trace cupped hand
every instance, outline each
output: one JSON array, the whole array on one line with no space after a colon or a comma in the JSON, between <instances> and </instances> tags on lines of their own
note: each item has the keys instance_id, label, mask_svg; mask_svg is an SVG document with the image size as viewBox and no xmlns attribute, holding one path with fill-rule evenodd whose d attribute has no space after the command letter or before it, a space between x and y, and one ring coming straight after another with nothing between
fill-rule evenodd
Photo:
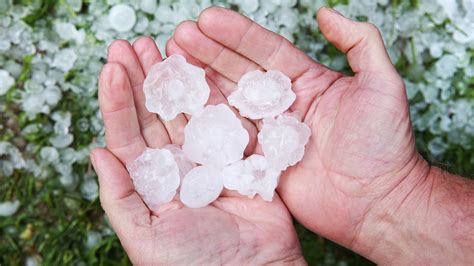
<instances>
[{"instance_id":1,"label":"cupped hand","mask_svg":"<svg viewBox=\"0 0 474 266\"><path fill-rule=\"evenodd\" d=\"M398 202L392 201L393 194L409 192L411 187L422 181L428 167L416 150L411 126L407 99L403 82L388 57L380 34L374 25L349 20L331 9L323 8L318 11L317 20L322 34L341 51L345 53L354 75L349 76L333 71L313 60L282 37L266 29L240 14L226 9L214 7L202 12L197 22L187 21L178 26L172 40L168 43L167 50L185 55L191 61L195 61L207 70L210 79L221 86L222 93L226 96L235 89L235 84L243 74L253 69L279 70L291 78L297 98L290 110L299 112L312 131L312 136L307 146L304 158L298 165L289 168L282 176L278 190L280 196L293 215L308 228L320 234L370 257L370 250L361 239L369 234L371 221L384 207L396 210ZM262 151L256 145L256 152Z\"/></svg>"},{"instance_id":2,"label":"cupped hand","mask_svg":"<svg viewBox=\"0 0 474 266\"><path fill-rule=\"evenodd\" d=\"M148 209L134 189L133 184L125 166L141 154L146 147L159 148L168 143L183 144L183 129L188 119L183 114L168 122L162 121L154 114L148 112L145 107L142 86L145 76L152 65L162 60L160 53L153 40L149 38L140 38L132 46L127 41L117 40L109 47L108 62L102 69L99 85L99 103L105 126L107 149L94 149L91 154L91 159L99 177L101 204L129 257L134 264L209 265L215 264L256 265L278 262L304 264L290 213L276 194L273 202L265 202L260 199L254 200L226 191L211 205L198 209L185 208L179 201L174 201L154 211ZM226 102L222 94L223 84L215 84L210 79L211 95L210 103ZM240 117L244 125L255 140L256 128L251 122ZM248 151L252 150L255 143L249 145Z\"/></svg>"}]
</instances>

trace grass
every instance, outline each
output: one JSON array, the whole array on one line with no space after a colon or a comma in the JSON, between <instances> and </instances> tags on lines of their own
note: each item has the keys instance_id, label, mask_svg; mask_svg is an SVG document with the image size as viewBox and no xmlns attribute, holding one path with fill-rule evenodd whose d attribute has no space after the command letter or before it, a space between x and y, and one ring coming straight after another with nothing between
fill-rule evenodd
<instances>
[{"instance_id":1,"label":"grass","mask_svg":"<svg viewBox=\"0 0 474 266\"><path fill-rule=\"evenodd\" d=\"M83 263L87 265L131 265L117 238L110 230L98 200L90 202L83 199L77 189L66 190L60 183L57 176L51 174L42 181L23 171L16 171L12 177L0 176L0 201L18 199L22 204L20 210L13 216L0 219L0 265L19 265L24 263L27 257L39 254L44 265L66 265ZM302 247L304 256L310 265L371 265L371 262L344 248L309 231L295 221L296 228ZM418 144L420 149L431 162L460 175L474 177L474 166L471 160L472 154L459 146L451 146L443 160L429 157L426 152L426 144L422 141L433 137L429 134L424 132L416 132L417 139L422 140ZM17 137L18 129L23 127L26 120L24 113L17 113L20 109L12 103L4 112L0 112L0 123L13 120L16 130L6 131L0 127L0 140L12 141ZM75 120L77 114L94 111L85 109L87 98L71 95L64 96L60 109L70 109ZM38 11L24 20L31 25L38 19L52 11L57 1L47 0L38 5ZM76 131L74 148L80 148L90 143L94 135ZM95 246L86 247L88 235L91 231L104 232L105 234ZM29 76L31 57L23 59L24 69L18 81L20 86ZM43 143L47 142L48 135L32 134L24 137L27 142ZM396 66L406 76L410 75L408 61L403 59ZM87 165L77 166L76 172L85 175L95 175ZM462 97L474 98L474 79ZM328 46L327 54L338 55L334 47ZM8 102L13 102L14 90L6 96ZM38 115L37 122L42 124L48 117ZM22 0L21 4L32 4L39 1ZM341 1L329 1L333 5ZM415 7L418 1L410 1ZM70 73L71 79L75 73Z\"/></svg>"}]
</instances>

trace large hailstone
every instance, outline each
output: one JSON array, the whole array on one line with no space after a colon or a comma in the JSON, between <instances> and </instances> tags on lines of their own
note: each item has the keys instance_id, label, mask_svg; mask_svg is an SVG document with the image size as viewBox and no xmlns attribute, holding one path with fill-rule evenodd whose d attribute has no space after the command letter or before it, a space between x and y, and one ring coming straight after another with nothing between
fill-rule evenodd
<instances>
[{"instance_id":1,"label":"large hailstone","mask_svg":"<svg viewBox=\"0 0 474 266\"><path fill-rule=\"evenodd\" d=\"M273 117L282 113L288 109L297 97L291 88L291 80L281 72L272 70L267 72L263 72L259 70L255 70L247 73L238 81L238 89L231 94L228 98L229 104L239 109L241 115L253 119L259 119L269 117Z\"/></svg>"},{"instance_id":2,"label":"large hailstone","mask_svg":"<svg viewBox=\"0 0 474 266\"><path fill-rule=\"evenodd\" d=\"M245 160L240 160L224 168L222 173L223 177L224 187L231 190L237 190L240 194L248 196L249 198L253 198L258 193L265 201L272 201L275 188L277 187L281 171L269 167L266 158L263 156L253 154Z\"/></svg>"},{"instance_id":3,"label":"large hailstone","mask_svg":"<svg viewBox=\"0 0 474 266\"><path fill-rule=\"evenodd\" d=\"M206 206L218 198L223 188L223 183L221 173L217 168L210 166L199 166L192 169L185 177L182 182L180 192L180 199L187 207L194 208L198 208Z\"/></svg>"},{"instance_id":4,"label":"large hailstone","mask_svg":"<svg viewBox=\"0 0 474 266\"><path fill-rule=\"evenodd\" d=\"M210 89L205 79L205 74L204 70L186 62L185 58L181 55L175 54L163 61L154 65L149 72L144 82L143 87L146 99L145 104L149 111L159 114L162 119L166 121L174 119L178 114L183 112L188 114L193 115L201 111L204 105L207 101L210 93Z\"/></svg>"},{"instance_id":5,"label":"large hailstone","mask_svg":"<svg viewBox=\"0 0 474 266\"><path fill-rule=\"evenodd\" d=\"M168 144L164 146L163 145L163 149L170 151L173 155L178 167L180 179L182 180L187 173L197 165L194 162L190 160L178 144Z\"/></svg>"},{"instance_id":6,"label":"large hailstone","mask_svg":"<svg viewBox=\"0 0 474 266\"><path fill-rule=\"evenodd\" d=\"M283 171L289 166L294 165L301 160L304 154L305 146L307 143L311 134L311 131L307 125L301 122L296 118L290 115L281 115L276 118L267 118L263 120L263 126L258 135L258 140L262 147L265 156L269 163L270 167Z\"/></svg>"},{"instance_id":7,"label":"large hailstone","mask_svg":"<svg viewBox=\"0 0 474 266\"><path fill-rule=\"evenodd\" d=\"M111 27L115 30L119 32L126 32L132 29L136 22L136 15L134 9L128 5L124 4L117 4L111 8L108 17L109 22Z\"/></svg>"},{"instance_id":8,"label":"large hailstone","mask_svg":"<svg viewBox=\"0 0 474 266\"><path fill-rule=\"evenodd\" d=\"M243 157L243 153L249 141L249 137L248 133L243 127L241 122L227 105L221 104L217 105L207 105L201 114L192 117L189 121L184 130L184 141L183 150L188 156L192 160L200 164L207 165L212 165L220 168L226 165L230 164L239 160Z\"/></svg>"},{"instance_id":9,"label":"large hailstone","mask_svg":"<svg viewBox=\"0 0 474 266\"><path fill-rule=\"evenodd\" d=\"M127 165L127 168L133 181L136 190L141 196L144 201L152 210L160 205L171 201L174 197L177 189L180 183L179 170L172 153L168 150L164 149L156 149L146 148L144 152L135 160Z\"/></svg>"}]
</instances>

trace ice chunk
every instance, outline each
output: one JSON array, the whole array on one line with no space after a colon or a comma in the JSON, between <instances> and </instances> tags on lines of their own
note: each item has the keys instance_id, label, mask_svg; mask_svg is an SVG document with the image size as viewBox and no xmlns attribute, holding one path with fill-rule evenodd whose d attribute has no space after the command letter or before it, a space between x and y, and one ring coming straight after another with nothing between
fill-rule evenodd
<instances>
[{"instance_id":1,"label":"ice chunk","mask_svg":"<svg viewBox=\"0 0 474 266\"><path fill-rule=\"evenodd\" d=\"M181 185L180 196L181 201L187 206L191 208L198 208L206 206L218 198L223 188L223 182L221 172L217 168L210 166L200 166L192 169L185 177Z\"/></svg>"},{"instance_id":2,"label":"ice chunk","mask_svg":"<svg viewBox=\"0 0 474 266\"><path fill-rule=\"evenodd\" d=\"M5 70L1 69L0 70L0 95L6 94L9 89L13 86L15 82L14 78L10 75L10 73Z\"/></svg>"},{"instance_id":3,"label":"ice chunk","mask_svg":"<svg viewBox=\"0 0 474 266\"><path fill-rule=\"evenodd\" d=\"M227 189L236 190L241 194L253 198L258 193L265 201L272 201L275 188L277 187L281 171L269 167L266 159L264 156L253 154L245 160L240 160L224 168L222 173L224 185Z\"/></svg>"},{"instance_id":4,"label":"ice chunk","mask_svg":"<svg viewBox=\"0 0 474 266\"><path fill-rule=\"evenodd\" d=\"M265 73L259 70L255 70L247 73L238 81L238 89L231 94L228 98L229 104L238 108L241 115L253 119L259 119L267 117L273 117L286 111L296 99L296 95L291 89L291 80L281 72L272 70Z\"/></svg>"},{"instance_id":5,"label":"ice chunk","mask_svg":"<svg viewBox=\"0 0 474 266\"><path fill-rule=\"evenodd\" d=\"M289 115L281 115L276 118L267 118L263 120L263 126L258 135L258 140L262 147L264 154L268 161L270 167L281 170L285 170L289 166L294 165L301 160L304 154L304 147L308 141L311 134L311 131L307 125L301 122L293 116Z\"/></svg>"},{"instance_id":6,"label":"ice chunk","mask_svg":"<svg viewBox=\"0 0 474 266\"><path fill-rule=\"evenodd\" d=\"M162 119L168 121L174 119L176 115L183 112L192 115L202 110L209 97L210 91L209 87L205 79L205 73L203 69L187 63L184 57L176 54L169 57L165 60L154 65L145 79L143 87L146 98L145 105L150 112L158 113Z\"/></svg>"},{"instance_id":7,"label":"ice chunk","mask_svg":"<svg viewBox=\"0 0 474 266\"><path fill-rule=\"evenodd\" d=\"M16 213L20 206L20 202L17 200L13 201L10 201L0 202L0 217L6 217L11 216L15 213Z\"/></svg>"},{"instance_id":8,"label":"ice chunk","mask_svg":"<svg viewBox=\"0 0 474 266\"><path fill-rule=\"evenodd\" d=\"M167 144L162 148L168 150L172 153L177 164L178 165L180 178L182 180L187 173L196 166L196 164L188 158L188 157L184 152L179 145L175 144Z\"/></svg>"},{"instance_id":9,"label":"ice chunk","mask_svg":"<svg viewBox=\"0 0 474 266\"><path fill-rule=\"evenodd\" d=\"M184 142L183 149L190 159L198 163L205 165L213 165L217 167L222 167L239 160L243 157L243 153L249 141L249 137L248 133L243 127L241 122L227 105L221 104L217 105L207 105L200 115L192 117L189 121L184 130Z\"/></svg>"},{"instance_id":10,"label":"ice chunk","mask_svg":"<svg viewBox=\"0 0 474 266\"><path fill-rule=\"evenodd\" d=\"M163 149L155 149L148 148L136 159L127 165L127 168L133 181L136 191L141 195L144 202L152 209L164 203L170 202L175 195L180 182L178 166L174 159L173 155L169 150Z\"/></svg>"},{"instance_id":11,"label":"ice chunk","mask_svg":"<svg viewBox=\"0 0 474 266\"><path fill-rule=\"evenodd\" d=\"M109 13L108 18L110 24L113 29L119 32L124 32L128 31L132 29L136 22L136 15L134 9L128 5L124 4L117 4L111 8Z\"/></svg>"}]
</instances>

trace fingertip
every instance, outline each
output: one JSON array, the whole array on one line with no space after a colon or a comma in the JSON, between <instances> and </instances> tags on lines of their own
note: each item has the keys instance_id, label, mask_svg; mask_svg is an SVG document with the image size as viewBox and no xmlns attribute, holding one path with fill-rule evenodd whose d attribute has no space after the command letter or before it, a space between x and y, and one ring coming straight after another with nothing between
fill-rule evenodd
<instances>
[{"instance_id":1,"label":"fingertip","mask_svg":"<svg viewBox=\"0 0 474 266\"><path fill-rule=\"evenodd\" d=\"M212 25L215 20L222 12L222 11L226 9L219 7L213 6L205 9L201 12L197 20L199 27L201 27L205 28Z\"/></svg>"},{"instance_id":2,"label":"fingertip","mask_svg":"<svg viewBox=\"0 0 474 266\"><path fill-rule=\"evenodd\" d=\"M138 60L145 75L147 75L152 66L158 62L162 61L162 57L158 47L157 46L155 41L151 38L146 36L147 37L141 37L134 42L132 46L138 58Z\"/></svg>"},{"instance_id":3,"label":"fingertip","mask_svg":"<svg viewBox=\"0 0 474 266\"><path fill-rule=\"evenodd\" d=\"M195 22L191 21L182 21L176 28L173 38L176 42L178 45L182 46L195 45L193 41L197 38L194 37L198 29Z\"/></svg>"},{"instance_id":4,"label":"fingertip","mask_svg":"<svg viewBox=\"0 0 474 266\"><path fill-rule=\"evenodd\" d=\"M131 47L130 43L126 40L120 39L116 40L115 40L109 45L108 50L108 54L109 62L111 57L116 57L114 56L119 55L124 52L128 52L131 48Z\"/></svg>"},{"instance_id":5,"label":"fingertip","mask_svg":"<svg viewBox=\"0 0 474 266\"><path fill-rule=\"evenodd\" d=\"M321 7L317 13L317 22L322 34L323 34L328 41L333 42L337 47L339 44L338 39L342 33L344 25L340 25L346 22L340 19L345 19L349 22L351 22L339 13L336 13L336 11L327 7ZM342 47L338 47L339 49ZM341 51L344 52L346 51Z\"/></svg>"},{"instance_id":6,"label":"fingertip","mask_svg":"<svg viewBox=\"0 0 474 266\"><path fill-rule=\"evenodd\" d=\"M156 44L154 40L151 37L147 36L141 36L133 42L132 46L134 50L135 50L137 54L143 53L145 51L151 46L156 46Z\"/></svg>"},{"instance_id":7,"label":"fingertip","mask_svg":"<svg viewBox=\"0 0 474 266\"><path fill-rule=\"evenodd\" d=\"M122 89L128 89L128 82L127 73L124 67L119 63L108 63L103 66L100 76L100 82L102 91L106 92L112 90L116 91Z\"/></svg>"},{"instance_id":8,"label":"fingertip","mask_svg":"<svg viewBox=\"0 0 474 266\"><path fill-rule=\"evenodd\" d=\"M121 64L117 63L108 63L103 66L100 76L99 81L99 100L102 110L109 112L121 108L125 105L129 105L131 99L133 100L133 96L131 90L130 83L125 68Z\"/></svg>"}]
</instances>

